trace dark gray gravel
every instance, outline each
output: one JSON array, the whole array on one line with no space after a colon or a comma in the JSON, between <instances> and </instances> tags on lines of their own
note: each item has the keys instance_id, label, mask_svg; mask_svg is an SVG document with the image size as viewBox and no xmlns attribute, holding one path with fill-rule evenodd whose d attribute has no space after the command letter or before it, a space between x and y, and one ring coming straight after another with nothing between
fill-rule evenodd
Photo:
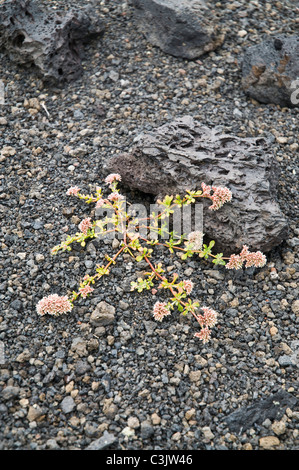
<instances>
[{"instance_id":1,"label":"dark gray gravel","mask_svg":"<svg viewBox=\"0 0 299 470\"><path fill-rule=\"evenodd\" d=\"M215 11L228 30L226 41L220 49L194 62L171 57L147 43L137 30L130 10L124 0L97 1L97 9L108 27L102 39L86 47L83 78L61 90L44 87L33 71L23 71L1 54L1 78L6 86L6 104L1 106L0 211L1 222L0 285L0 344L1 348L0 389L0 448L7 449L223 449L227 450L258 449L298 450L298 364L299 267L298 186L298 111L260 104L245 97L240 85L242 52L269 34L294 34L299 25L295 2L223 1L215 3ZM289 219L290 231L288 240L268 254L268 264L260 270L248 270L246 275L228 271L197 259L187 263L162 251L160 260L196 282L195 296L219 312L219 323L208 346L195 339L192 318L170 317L161 324L152 321L153 294L130 293L130 281L136 277L136 267L125 258L98 287L93 296L79 303L71 314L60 318L38 317L34 306L42 297L51 293L63 294L76 288L78 280L113 247L89 243L85 250L77 250L52 258L49 249L59 243L64 234L76 232L78 221L90 214L90 207L64 194L69 187L77 185L88 192L89 185L102 184L102 164L112 153L129 150L140 131L149 130L183 114L190 114L210 127L221 125L229 132L243 137L263 135L273 140L273 152L282 170L278 197L281 208ZM230 425L236 410L244 410L244 420L251 409L285 391L284 400L276 414L271 407L263 422L251 420L248 428L235 431ZM115 306L114 322L105 326L92 323L89 318L101 300ZM123 189L132 201L150 201L149 197ZM83 1L55 1L50 5L84 5Z\"/></svg>"}]
</instances>

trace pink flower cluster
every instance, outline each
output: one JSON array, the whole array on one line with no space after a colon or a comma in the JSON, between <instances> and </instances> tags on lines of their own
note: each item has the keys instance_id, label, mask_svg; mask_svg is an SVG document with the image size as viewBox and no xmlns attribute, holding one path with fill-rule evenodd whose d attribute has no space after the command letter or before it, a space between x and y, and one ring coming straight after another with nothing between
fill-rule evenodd
<instances>
[{"instance_id":1,"label":"pink flower cluster","mask_svg":"<svg viewBox=\"0 0 299 470\"><path fill-rule=\"evenodd\" d=\"M258 267L263 267L266 263L266 257L263 253L259 251L255 252L250 252L245 244L242 250L239 255L232 254L229 259L228 263L226 265L226 269L235 269L237 270L242 268L245 261L245 268L253 266Z\"/></svg>"},{"instance_id":2,"label":"pink flower cluster","mask_svg":"<svg viewBox=\"0 0 299 470\"><path fill-rule=\"evenodd\" d=\"M201 310L203 310L204 314L203 315L199 315L198 314L197 319L199 323L202 328L200 332L194 334L196 335L193 336L197 337L205 343L207 343L210 339L211 332L210 329L211 328L215 326L217 322L217 317L218 315L216 311L207 307L202 307Z\"/></svg>"},{"instance_id":3,"label":"pink flower cluster","mask_svg":"<svg viewBox=\"0 0 299 470\"><path fill-rule=\"evenodd\" d=\"M194 231L188 234L188 241L193 244L192 245L193 250L197 251L202 249L203 239L203 233L199 231Z\"/></svg>"},{"instance_id":4,"label":"pink flower cluster","mask_svg":"<svg viewBox=\"0 0 299 470\"><path fill-rule=\"evenodd\" d=\"M80 231L87 235L87 233L88 229L92 227L91 218L84 218L79 225L79 227Z\"/></svg>"},{"instance_id":5,"label":"pink flower cluster","mask_svg":"<svg viewBox=\"0 0 299 470\"><path fill-rule=\"evenodd\" d=\"M212 309L208 307L201 307L201 309L204 313L203 315L199 315L198 314L197 319L199 323L202 328L206 327L211 328L215 326L217 322L217 312Z\"/></svg>"},{"instance_id":6,"label":"pink flower cluster","mask_svg":"<svg viewBox=\"0 0 299 470\"><path fill-rule=\"evenodd\" d=\"M105 178L105 182L110 185L115 181L121 181L121 176L118 174L110 174Z\"/></svg>"},{"instance_id":7,"label":"pink flower cluster","mask_svg":"<svg viewBox=\"0 0 299 470\"><path fill-rule=\"evenodd\" d=\"M156 320L161 322L165 316L170 315L170 313L171 313L167 307L167 303L157 301L154 306L153 309L153 315L155 319Z\"/></svg>"},{"instance_id":8,"label":"pink flower cluster","mask_svg":"<svg viewBox=\"0 0 299 470\"><path fill-rule=\"evenodd\" d=\"M66 313L70 312L72 309L72 305L67 296L59 296L56 294L52 294L51 296L45 297L39 301L36 307L37 313L42 316L46 314L57 316Z\"/></svg>"},{"instance_id":9,"label":"pink flower cluster","mask_svg":"<svg viewBox=\"0 0 299 470\"><path fill-rule=\"evenodd\" d=\"M193 286L193 282L190 280L184 280L183 283L184 288L186 292L188 295L192 292Z\"/></svg>"},{"instance_id":10,"label":"pink flower cluster","mask_svg":"<svg viewBox=\"0 0 299 470\"><path fill-rule=\"evenodd\" d=\"M80 188L76 186L69 188L66 193L68 195L74 195L76 196L80 190Z\"/></svg>"},{"instance_id":11,"label":"pink flower cluster","mask_svg":"<svg viewBox=\"0 0 299 470\"><path fill-rule=\"evenodd\" d=\"M79 288L79 291L80 293L83 298L86 298L88 294L92 292L95 289L91 288L88 284L84 286Z\"/></svg>"},{"instance_id":12,"label":"pink flower cluster","mask_svg":"<svg viewBox=\"0 0 299 470\"><path fill-rule=\"evenodd\" d=\"M120 200L124 199L124 196L123 196L116 192L112 192L114 193L111 193L108 197L109 200L114 202Z\"/></svg>"},{"instance_id":13,"label":"pink flower cluster","mask_svg":"<svg viewBox=\"0 0 299 470\"><path fill-rule=\"evenodd\" d=\"M211 332L209 329L210 328L204 327L206 328L202 328L200 332L195 333L194 336L199 338L199 339L203 341L204 344L208 342L210 340Z\"/></svg>"},{"instance_id":14,"label":"pink flower cluster","mask_svg":"<svg viewBox=\"0 0 299 470\"><path fill-rule=\"evenodd\" d=\"M95 207L98 208L102 207L105 203L105 200L101 198L97 201L97 202Z\"/></svg>"},{"instance_id":15,"label":"pink flower cluster","mask_svg":"<svg viewBox=\"0 0 299 470\"><path fill-rule=\"evenodd\" d=\"M209 208L211 210L217 210L225 204L223 203L230 202L232 198L232 194L230 190L228 188L224 187L209 186L204 183L202 183L203 196L207 197L211 199L213 203ZM210 194L211 190L213 190L213 194L212 195Z\"/></svg>"},{"instance_id":16,"label":"pink flower cluster","mask_svg":"<svg viewBox=\"0 0 299 470\"><path fill-rule=\"evenodd\" d=\"M211 186L207 185L206 185L203 181L201 185L202 186L203 194L202 192L203 196L210 196L211 188Z\"/></svg>"}]
</instances>

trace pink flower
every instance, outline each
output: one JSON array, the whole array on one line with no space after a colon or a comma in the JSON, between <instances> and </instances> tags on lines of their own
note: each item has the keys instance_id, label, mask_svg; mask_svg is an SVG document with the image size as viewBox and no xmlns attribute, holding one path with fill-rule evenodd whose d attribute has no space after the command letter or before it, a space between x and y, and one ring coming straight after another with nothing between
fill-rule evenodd
<instances>
[{"instance_id":1,"label":"pink flower","mask_svg":"<svg viewBox=\"0 0 299 470\"><path fill-rule=\"evenodd\" d=\"M84 286L79 288L79 291L80 293L83 298L86 298L88 294L92 292L95 289L91 288L88 284Z\"/></svg>"},{"instance_id":2,"label":"pink flower","mask_svg":"<svg viewBox=\"0 0 299 470\"><path fill-rule=\"evenodd\" d=\"M266 263L266 258L264 254L259 251L255 252L249 253L248 254L246 257L246 263L245 267L255 266L256 267L263 267Z\"/></svg>"},{"instance_id":3,"label":"pink flower","mask_svg":"<svg viewBox=\"0 0 299 470\"><path fill-rule=\"evenodd\" d=\"M207 185L203 182L202 181L201 187L202 185L203 195L206 196L210 196L211 187Z\"/></svg>"},{"instance_id":4,"label":"pink flower","mask_svg":"<svg viewBox=\"0 0 299 470\"><path fill-rule=\"evenodd\" d=\"M201 327L210 327L210 328L216 325L217 321L217 317L218 315L216 311L207 307L202 307L201 310L203 310L204 314L203 315L199 315L198 314L197 319Z\"/></svg>"},{"instance_id":5,"label":"pink flower","mask_svg":"<svg viewBox=\"0 0 299 470\"><path fill-rule=\"evenodd\" d=\"M190 280L184 280L183 282L184 288L186 292L188 295L192 292L193 286L193 282Z\"/></svg>"},{"instance_id":6,"label":"pink flower","mask_svg":"<svg viewBox=\"0 0 299 470\"><path fill-rule=\"evenodd\" d=\"M69 188L66 193L68 195L77 195L80 190L80 188L76 186Z\"/></svg>"},{"instance_id":7,"label":"pink flower","mask_svg":"<svg viewBox=\"0 0 299 470\"><path fill-rule=\"evenodd\" d=\"M66 313L70 312L72 309L72 305L67 296L59 296L56 294L52 294L51 296L45 297L39 301L36 307L37 313L42 316L46 314L57 316Z\"/></svg>"},{"instance_id":8,"label":"pink flower","mask_svg":"<svg viewBox=\"0 0 299 470\"><path fill-rule=\"evenodd\" d=\"M235 269L237 270L242 268L243 264L243 260L240 255L238 255L232 254L229 259L228 263L226 264L226 268L229 269Z\"/></svg>"},{"instance_id":9,"label":"pink flower","mask_svg":"<svg viewBox=\"0 0 299 470\"><path fill-rule=\"evenodd\" d=\"M188 234L188 241L193 245L192 247L194 251L200 250L202 249L203 239L203 233L199 231L194 231Z\"/></svg>"},{"instance_id":10,"label":"pink flower","mask_svg":"<svg viewBox=\"0 0 299 470\"><path fill-rule=\"evenodd\" d=\"M123 196L116 192L112 192L114 193L111 193L108 197L109 200L115 202L113 201L117 201L125 198L123 197L125 196Z\"/></svg>"},{"instance_id":11,"label":"pink flower","mask_svg":"<svg viewBox=\"0 0 299 470\"><path fill-rule=\"evenodd\" d=\"M104 198L103 200L102 198L98 200L95 207L98 208L102 207L105 203Z\"/></svg>"},{"instance_id":12,"label":"pink flower","mask_svg":"<svg viewBox=\"0 0 299 470\"><path fill-rule=\"evenodd\" d=\"M197 337L203 341L203 343L207 343L208 342L210 338L211 332L209 328L211 328L215 326L217 322L217 317L218 315L216 311L208 307L201 307L201 310L204 312L203 315L199 315L198 314L197 319L201 327L201 331L199 333L195 333L195 337Z\"/></svg>"},{"instance_id":13,"label":"pink flower","mask_svg":"<svg viewBox=\"0 0 299 470\"><path fill-rule=\"evenodd\" d=\"M202 195L209 198L213 201L213 204L208 208L211 210L217 210L221 207L222 207L224 203L229 202L232 198L232 194L230 190L228 188L224 187L209 186L204 183L201 184L203 192ZM214 192L211 196L211 188Z\"/></svg>"},{"instance_id":14,"label":"pink flower","mask_svg":"<svg viewBox=\"0 0 299 470\"><path fill-rule=\"evenodd\" d=\"M242 252L241 250L240 256L243 260L246 259L247 255L248 257L249 251L247 245L243 245Z\"/></svg>"},{"instance_id":15,"label":"pink flower","mask_svg":"<svg viewBox=\"0 0 299 470\"><path fill-rule=\"evenodd\" d=\"M110 185L115 181L121 181L121 176L118 174L110 174L105 178L105 182Z\"/></svg>"},{"instance_id":16,"label":"pink flower","mask_svg":"<svg viewBox=\"0 0 299 470\"><path fill-rule=\"evenodd\" d=\"M204 328L202 328L200 332L194 334L196 335L193 336L200 338L198 339L202 340L204 344L208 342L210 339L211 331L206 327Z\"/></svg>"},{"instance_id":17,"label":"pink flower","mask_svg":"<svg viewBox=\"0 0 299 470\"><path fill-rule=\"evenodd\" d=\"M263 253L259 251L255 252L250 252L245 244L240 254L240 255L231 254L229 261L226 265L226 269L241 269L244 262L246 262L245 267L249 267L253 266L258 267L263 267L266 263L266 257Z\"/></svg>"},{"instance_id":18,"label":"pink flower","mask_svg":"<svg viewBox=\"0 0 299 470\"><path fill-rule=\"evenodd\" d=\"M213 186L212 188L214 192L212 196L210 197L213 202L212 206L209 207L210 210L217 210L221 207L222 207L224 203L231 201L232 197L232 193L231 192L228 188L222 187L217 187Z\"/></svg>"},{"instance_id":19,"label":"pink flower","mask_svg":"<svg viewBox=\"0 0 299 470\"><path fill-rule=\"evenodd\" d=\"M155 319L156 320L161 322L165 316L170 315L171 312L169 310L166 306L167 305L166 303L156 302L153 308L153 315Z\"/></svg>"},{"instance_id":20,"label":"pink flower","mask_svg":"<svg viewBox=\"0 0 299 470\"><path fill-rule=\"evenodd\" d=\"M91 218L85 218L84 221L83 219L79 225L79 228L81 232L82 232L86 235L89 228L92 227Z\"/></svg>"}]
</instances>

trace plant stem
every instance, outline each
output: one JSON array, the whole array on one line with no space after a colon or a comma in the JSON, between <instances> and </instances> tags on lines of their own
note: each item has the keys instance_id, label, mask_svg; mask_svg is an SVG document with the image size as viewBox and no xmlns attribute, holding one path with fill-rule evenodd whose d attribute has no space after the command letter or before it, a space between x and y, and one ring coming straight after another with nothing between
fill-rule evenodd
<instances>
[{"instance_id":1,"label":"plant stem","mask_svg":"<svg viewBox=\"0 0 299 470\"><path fill-rule=\"evenodd\" d=\"M106 265L103 269L104 269L104 273L98 273L90 279L87 285L90 285L93 279L94 281L100 279L109 268L115 261L120 254L124 251L127 246L125 245L121 247L121 248L114 256ZM80 294L80 292L76 292L78 293L74 293L72 298L70 300L72 303Z\"/></svg>"},{"instance_id":2,"label":"plant stem","mask_svg":"<svg viewBox=\"0 0 299 470\"><path fill-rule=\"evenodd\" d=\"M165 280L165 277L163 277L157 272L156 271L154 267L147 257L145 256L144 258L145 260L148 264L155 275L161 280ZM179 301L182 306L186 308L187 304L179 298L177 297L178 293L176 293L171 285L169 285L169 289L176 300ZM193 310L189 310L196 319L198 322L198 320L197 316Z\"/></svg>"}]
</instances>

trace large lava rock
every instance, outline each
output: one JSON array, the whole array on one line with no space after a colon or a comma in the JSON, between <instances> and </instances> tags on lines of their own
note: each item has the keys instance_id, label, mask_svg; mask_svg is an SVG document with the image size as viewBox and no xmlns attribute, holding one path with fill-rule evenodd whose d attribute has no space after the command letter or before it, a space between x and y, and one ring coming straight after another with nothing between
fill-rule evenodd
<instances>
[{"instance_id":1,"label":"large lava rock","mask_svg":"<svg viewBox=\"0 0 299 470\"><path fill-rule=\"evenodd\" d=\"M160 48L165 52L174 56L189 59L193 59L215 49L223 43L225 35L220 29L214 16L211 12L211 7L208 1L198 0L129 0L133 6L139 29L150 43Z\"/></svg>"},{"instance_id":2,"label":"large lava rock","mask_svg":"<svg viewBox=\"0 0 299 470\"><path fill-rule=\"evenodd\" d=\"M272 421L276 420L280 420L283 416L287 408L294 409L298 402L296 397L282 389L281 390L269 396L262 399L257 399L252 402L251 405L240 408L231 413L224 419L233 433L241 433L253 427L257 424L260 425L267 419Z\"/></svg>"},{"instance_id":3,"label":"large lava rock","mask_svg":"<svg viewBox=\"0 0 299 470\"><path fill-rule=\"evenodd\" d=\"M219 128L211 129L202 125L189 116L185 116L158 128L154 132L142 134L136 138L134 148L128 153L115 155L105 163L105 171L121 173L123 182L130 187L157 196L177 194L184 195L186 190L201 189L201 183L217 186L226 186L232 191L233 199L217 211L210 211L211 200L203 199L198 200L203 204L203 229L207 237L217 242L217 248L226 254L239 251L245 243L252 250L268 251L279 244L286 238L288 230L287 221L280 209L276 199L279 168L265 140L261 138L241 138L231 135L223 134Z\"/></svg>"},{"instance_id":4,"label":"large lava rock","mask_svg":"<svg viewBox=\"0 0 299 470\"><path fill-rule=\"evenodd\" d=\"M250 47L245 53L243 59L242 71L243 75L242 81L242 85L246 93L256 100L262 103L270 103L279 105L283 107L293 107L299 105L299 36L279 36L265 40L261 44Z\"/></svg>"},{"instance_id":5,"label":"large lava rock","mask_svg":"<svg viewBox=\"0 0 299 470\"><path fill-rule=\"evenodd\" d=\"M18 64L30 67L35 65L43 79L57 83L69 82L78 78L83 71L81 63L82 53L82 44L103 33L104 29L102 22L88 9L80 10L59 11L42 9L38 4L28 0L0 0L0 49L5 50L11 60Z\"/></svg>"}]
</instances>

